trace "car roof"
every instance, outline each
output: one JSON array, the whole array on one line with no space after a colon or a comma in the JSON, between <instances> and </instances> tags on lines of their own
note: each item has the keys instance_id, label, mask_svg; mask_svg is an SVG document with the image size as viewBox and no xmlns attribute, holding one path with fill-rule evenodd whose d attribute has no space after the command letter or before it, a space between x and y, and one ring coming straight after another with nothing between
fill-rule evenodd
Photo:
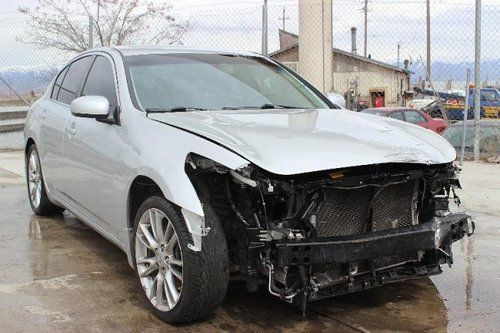
<instances>
[{"instance_id":1,"label":"car roof","mask_svg":"<svg viewBox=\"0 0 500 333\"><path fill-rule=\"evenodd\" d=\"M217 48L205 48L186 46L115 46L111 47L106 47L89 50L88 52L97 51L107 51L114 50L118 51L125 56L135 55L154 54L170 54L179 53L202 54L225 54L247 56L260 56L260 54L253 52L240 50L236 50Z\"/></svg>"}]
</instances>

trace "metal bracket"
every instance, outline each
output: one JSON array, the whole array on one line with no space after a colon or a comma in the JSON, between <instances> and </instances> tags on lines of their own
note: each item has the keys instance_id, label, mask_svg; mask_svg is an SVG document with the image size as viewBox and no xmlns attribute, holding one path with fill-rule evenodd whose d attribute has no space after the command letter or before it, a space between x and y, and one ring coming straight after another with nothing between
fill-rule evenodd
<instances>
[{"instance_id":1,"label":"metal bracket","mask_svg":"<svg viewBox=\"0 0 500 333\"><path fill-rule=\"evenodd\" d=\"M206 236L209 233L210 229L209 227L205 227L205 218L190 211L186 209L182 208L182 213L188 229L191 235L193 240L193 244L188 244L188 248L196 252L200 252L202 248L202 237Z\"/></svg>"},{"instance_id":2,"label":"metal bracket","mask_svg":"<svg viewBox=\"0 0 500 333\"><path fill-rule=\"evenodd\" d=\"M196 229L191 231L191 233L202 237L207 236L211 229L210 227L198 226L197 231Z\"/></svg>"}]
</instances>

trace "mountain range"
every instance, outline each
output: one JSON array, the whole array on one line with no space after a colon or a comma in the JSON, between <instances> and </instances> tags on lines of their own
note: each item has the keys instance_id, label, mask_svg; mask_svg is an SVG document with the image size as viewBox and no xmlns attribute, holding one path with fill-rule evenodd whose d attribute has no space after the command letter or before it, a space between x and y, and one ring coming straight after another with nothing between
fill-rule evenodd
<instances>
[{"instance_id":1,"label":"mountain range","mask_svg":"<svg viewBox=\"0 0 500 333\"><path fill-rule=\"evenodd\" d=\"M434 62L431 66L431 76L433 80L442 81L452 80L453 81L465 81L467 68L471 69L471 80L473 80L474 66L474 62L451 63L441 62ZM483 60L481 64L481 80L491 82L494 84L500 80L500 57L499 59L489 60ZM412 72L412 82L418 81L418 77L425 78L425 68L419 63L410 66L409 68Z\"/></svg>"},{"instance_id":2,"label":"mountain range","mask_svg":"<svg viewBox=\"0 0 500 333\"><path fill-rule=\"evenodd\" d=\"M59 68L53 65L42 65L35 67L12 67L0 69L0 77L11 85L18 93L23 94L29 93L32 91L36 93L43 92L48 85L57 73ZM449 80L458 81L464 81L465 77L466 69L470 67L472 74L474 70L474 62L453 63L441 62L434 62L431 67L431 74L434 80L439 81L445 81ZM500 77L500 59L482 61L481 70L482 81L486 80L492 84L498 84ZM417 82L419 77L425 78L425 70L421 64L417 63L408 68L412 71L411 82ZM12 93L6 85L0 81L0 95L10 95ZM473 79L473 74L470 78Z\"/></svg>"},{"instance_id":3,"label":"mountain range","mask_svg":"<svg viewBox=\"0 0 500 333\"><path fill-rule=\"evenodd\" d=\"M30 93L32 91L36 93L43 92L58 72L59 68L55 66L41 65L43 66L31 67L12 67L0 69L0 78L7 82L8 84L20 94ZM0 81L0 95L13 94L4 83Z\"/></svg>"}]
</instances>

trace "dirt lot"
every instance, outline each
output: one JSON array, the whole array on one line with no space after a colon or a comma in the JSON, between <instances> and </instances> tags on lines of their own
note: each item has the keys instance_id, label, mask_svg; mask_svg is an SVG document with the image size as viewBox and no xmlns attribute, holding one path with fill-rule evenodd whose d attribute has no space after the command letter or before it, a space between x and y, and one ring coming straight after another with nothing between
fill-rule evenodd
<instances>
[{"instance_id":1,"label":"dirt lot","mask_svg":"<svg viewBox=\"0 0 500 333\"><path fill-rule=\"evenodd\" d=\"M212 332L216 331L247 332L252 331L329 332L404 331L409 332L434 331L497 332L500 319L500 225L500 165L466 163L462 177L464 189L460 194L466 210L473 215L477 228L475 236L456 243L454 247L455 264L451 269L443 266L444 274L432 278L397 284L313 303L305 319L294 308L267 294L265 290L252 294L247 293L243 285L231 284L225 303L210 319L180 327L184 332ZM124 254L113 245L69 214L54 218L40 218L33 215L28 204L22 172L22 159L19 153L0 153L0 332L95 331L138 331L145 332L174 331L180 328L162 323L150 314L139 296L138 288Z\"/></svg>"}]
</instances>

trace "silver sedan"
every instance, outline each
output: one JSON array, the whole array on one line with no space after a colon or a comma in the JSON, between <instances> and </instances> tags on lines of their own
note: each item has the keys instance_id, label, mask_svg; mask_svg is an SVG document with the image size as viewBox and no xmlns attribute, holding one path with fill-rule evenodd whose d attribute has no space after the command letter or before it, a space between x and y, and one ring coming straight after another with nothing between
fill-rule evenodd
<instances>
[{"instance_id":1,"label":"silver sedan","mask_svg":"<svg viewBox=\"0 0 500 333\"><path fill-rule=\"evenodd\" d=\"M68 210L123 250L127 256L147 303L155 315L170 323L186 322L207 316L222 303L231 277L245 282L249 292L264 287L272 294L305 310L308 302L348 292L357 291L408 278L439 273L441 264L451 263L451 243L473 232L473 223L468 215L448 213L448 199L455 186L459 186L453 165L455 151L446 140L427 130L395 120L341 110L305 80L273 60L253 53L179 48L120 47L91 50L78 55L60 71L45 93L29 110L25 130L26 171L30 203L35 214L48 215Z\"/></svg>"}]
</instances>

